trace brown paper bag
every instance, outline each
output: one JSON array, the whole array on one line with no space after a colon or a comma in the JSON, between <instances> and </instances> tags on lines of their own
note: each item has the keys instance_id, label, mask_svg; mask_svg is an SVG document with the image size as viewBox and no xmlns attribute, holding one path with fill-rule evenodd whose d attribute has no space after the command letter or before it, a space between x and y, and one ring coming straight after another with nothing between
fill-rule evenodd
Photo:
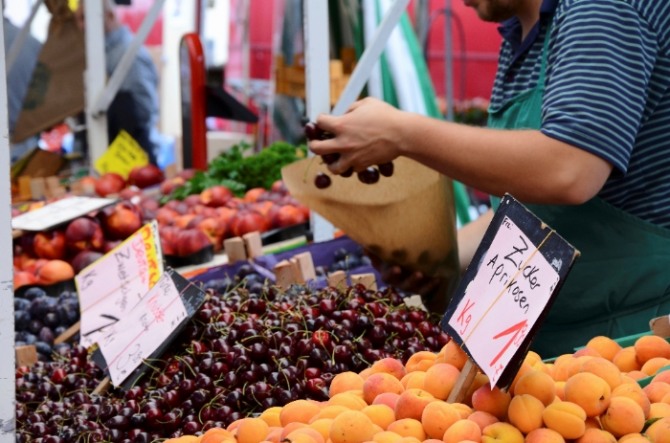
<instances>
[{"instance_id":1,"label":"brown paper bag","mask_svg":"<svg viewBox=\"0 0 670 443\"><path fill-rule=\"evenodd\" d=\"M331 175L319 157L312 157L286 166L282 171L283 179L290 193L299 201L326 219L353 239L385 260L419 270L428 275L446 277L456 283L459 271L454 200L451 180L435 171L407 158L394 159L394 174L390 177L381 176L376 184L362 184L355 175L347 178ZM330 175L332 182L328 188L318 189L314 184L315 177L321 171Z\"/></svg>"},{"instance_id":2,"label":"brown paper bag","mask_svg":"<svg viewBox=\"0 0 670 443\"><path fill-rule=\"evenodd\" d=\"M83 78L85 67L85 46L84 35L77 26L73 12L69 9L67 0L50 0L46 3L52 15L49 26L47 39L42 48L24 102L22 111L18 118L11 142L18 143L51 127L84 110L84 91Z\"/></svg>"}]
</instances>

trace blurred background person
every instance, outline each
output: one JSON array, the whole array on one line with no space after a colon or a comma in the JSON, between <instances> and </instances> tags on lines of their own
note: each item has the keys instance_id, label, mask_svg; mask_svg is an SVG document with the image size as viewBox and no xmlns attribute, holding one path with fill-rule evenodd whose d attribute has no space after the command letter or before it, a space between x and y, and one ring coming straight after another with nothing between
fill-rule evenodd
<instances>
[{"instance_id":1,"label":"blurred background person","mask_svg":"<svg viewBox=\"0 0 670 443\"><path fill-rule=\"evenodd\" d=\"M125 130L134 138L147 154L150 163L157 164L157 152L160 141L160 135L157 128L159 114L158 91L158 72L148 51L145 47L140 47L136 57L133 62L114 99L107 110L109 143L111 144L121 130ZM130 29L119 20L116 9L116 5L113 0L103 0L106 64L106 71L108 78L112 75L126 51L133 41L134 35ZM75 15L80 28L83 32L85 28L85 0L80 0ZM81 131L78 136L85 138L85 132Z\"/></svg>"},{"instance_id":2,"label":"blurred background person","mask_svg":"<svg viewBox=\"0 0 670 443\"><path fill-rule=\"evenodd\" d=\"M8 123L9 133L12 134L22 109L24 100L41 50L42 45L30 32L22 45L14 62L10 68L6 66L8 110ZM5 56L6 58L12 45L22 30L4 16L4 1L0 0L2 4L3 16ZM38 146L39 136L33 136L19 143L12 144L10 155L12 163L34 148Z\"/></svg>"}]
</instances>

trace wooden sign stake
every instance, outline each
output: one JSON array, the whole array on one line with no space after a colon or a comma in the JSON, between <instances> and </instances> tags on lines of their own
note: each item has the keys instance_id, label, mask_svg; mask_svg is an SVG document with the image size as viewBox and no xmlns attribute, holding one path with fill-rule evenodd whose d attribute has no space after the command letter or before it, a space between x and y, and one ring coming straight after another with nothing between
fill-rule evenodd
<instances>
[{"instance_id":1,"label":"wooden sign stake","mask_svg":"<svg viewBox=\"0 0 670 443\"><path fill-rule=\"evenodd\" d=\"M111 380L109 376L107 376L99 383L97 387L93 390L92 395L99 395L105 393L109 388L111 384Z\"/></svg>"},{"instance_id":2,"label":"wooden sign stake","mask_svg":"<svg viewBox=\"0 0 670 443\"><path fill-rule=\"evenodd\" d=\"M276 278L276 285L281 288L286 289L296 282L294 270L294 266L289 260L283 260L275 265L274 270L273 268Z\"/></svg>"},{"instance_id":3,"label":"wooden sign stake","mask_svg":"<svg viewBox=\"0 0 670 443\"><path fill-rule=\"evenodd\" d=\"M458 378L447 400L448 403L462 403L468 390L469 390L473 383L478 370L475 364L468 358L462 369Z\"/></svg>"},{"instance_id":4,"label":"wooden sign stake","mask_svg":"<svg viewBox=\"0 0 670 443\"><path fill-rule=\"evenodd\" d=\"M347 284L346 278L347 278L346 274L343 270L339 270L328 274L327 279L328 285L332 287L340 289L341 287L345 287Z\"/></svg>"},{"instance_id":5,"label":"wooden sign stake","mask_svg":"<svg viewBox=\"0 0 670 443\"><path fill-rule=\"evenodd\" d=\"M363 285L366 289L374 291L378 290L377 289L377 284L375 275L372 273L366 273L362 274L355 274L351 275L351 282L352 286L358 284Z\"/></svg>"},{"instance_id":6,"label":"wooden sign stake","mask_svg":"<svg viewBox=\"0 0 670 443\"><path fill-rule=\"evenodd\" d=\"M262 240L259 231L255 231L242 235L246 250L246 254L248 258L255 258L263 255L263 249Z\"/></svg>"},{"instance_id":7,"label":"wooden sign stake","mask_svg":"<svg viewBox=\"0 0 670 443\"><path fill-rule=\"evenodd\" d=\"M247 260L247 255L244 240L240 237L227 238L229 239L224 240L224 250L228 258L228 263L234 263L238 261Z\"/></svg>"},{"instance_id":8,"label":"wooden sign stake","mask_svg":"<svg viewBox=\"0 0 670 443\"><path fill-rule=\"evenodd\" d=\"M68 341L79 332L80 328L80 321L77 321L60 335L54 339L54 344L59 344Z\"/></svg>"},{"instance_id":9,"label":"wooden sign stake","mask_svg":"<svg viewBox=\"0 0 670 443\"><path fill-rule=\"evenodd\" d=\"M291 260L296 265L297 269L297 273L296 278L300 283L304 283L308 281L316 278L316 274L311 253L308 251L295 255Z\"/></svg>"}]
</instances>

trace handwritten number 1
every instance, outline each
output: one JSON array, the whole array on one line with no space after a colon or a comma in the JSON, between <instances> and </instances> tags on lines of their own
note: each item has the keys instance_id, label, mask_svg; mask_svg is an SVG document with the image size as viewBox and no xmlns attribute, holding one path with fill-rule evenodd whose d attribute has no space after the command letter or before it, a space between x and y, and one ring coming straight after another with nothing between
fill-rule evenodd
<instances>
[{"instance_id":1,"label":"handwritten number 1","mask_svg":"<svg viewBox=\"0 0 670 443\"><path fill-rule=\"evenodd\" d=\"M527 319L524 320L499 333L492 338L497 339L508 335L513 334L501 350L490 363L490 365L492 368L512 344L516 341L519 334L523 331L527 324Z\"/></svg>"}]
</instances>

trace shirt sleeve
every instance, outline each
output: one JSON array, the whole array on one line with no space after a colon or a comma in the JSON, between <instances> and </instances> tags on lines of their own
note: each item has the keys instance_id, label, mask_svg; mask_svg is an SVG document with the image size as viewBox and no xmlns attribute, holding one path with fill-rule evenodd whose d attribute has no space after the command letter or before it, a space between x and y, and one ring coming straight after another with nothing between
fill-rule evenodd
<instances>
[{"instance_id":1,"label":"shirt sleeve","mask_svg":"<svg viewBox=\"0 0 670 443\"><path fill-rule=\"evenodd\" d=\"M658 51L655 36L648 24L628 2L610 0L606 1L577 0L565 8L555 19L547 70L547 83L543 103L543 115L541 131L547 135L597 155L611 163L619 173L625 174L638 131L643 117L650 79Z\"/></svg>"}]
</instances>

